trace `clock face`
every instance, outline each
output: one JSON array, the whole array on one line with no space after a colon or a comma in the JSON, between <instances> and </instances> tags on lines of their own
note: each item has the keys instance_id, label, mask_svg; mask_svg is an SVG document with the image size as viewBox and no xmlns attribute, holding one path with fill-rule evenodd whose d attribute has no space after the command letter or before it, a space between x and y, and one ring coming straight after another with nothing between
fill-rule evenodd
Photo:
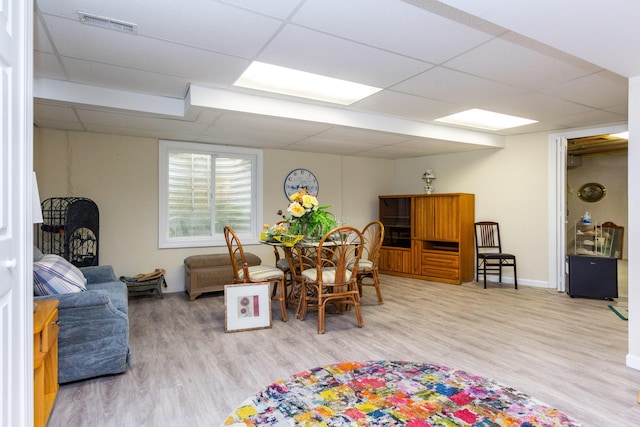
<instances>
[{"instance_id":1,"label":"clock face","mask_svg":"<svg viewBox=\"0 0 640 427\"><path fill-rule=\"evenodd\" d=\"M317 179L313 173L306 169L298 168L290 172L286 177L284 183L284 192L287 198L306 187L307 193L313 196L318 196L319 186Z\"/></svg>"}]
</instances>

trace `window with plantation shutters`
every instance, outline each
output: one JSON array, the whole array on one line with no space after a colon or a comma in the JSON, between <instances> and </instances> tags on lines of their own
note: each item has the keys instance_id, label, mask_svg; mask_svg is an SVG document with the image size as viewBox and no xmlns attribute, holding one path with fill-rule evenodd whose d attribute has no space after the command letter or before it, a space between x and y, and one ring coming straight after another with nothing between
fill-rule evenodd
<instances>
[{"instance_id":1,"label":"window with plantation shutters","mask_svg":"<svg viewBox=\"0 0 640 427\"><path fill-rule=\"evenodd\" d=\"M261 222L256 213L261 212L260 182L262 157L262 151L242 148L170 141L160 141L159 158L160 184L159 247L172 247L212 246L225 244L223 230L226 225L231 225L238 234L246 239L255 237L259 232L257 225Z\"/></svg>"}]
</instances>

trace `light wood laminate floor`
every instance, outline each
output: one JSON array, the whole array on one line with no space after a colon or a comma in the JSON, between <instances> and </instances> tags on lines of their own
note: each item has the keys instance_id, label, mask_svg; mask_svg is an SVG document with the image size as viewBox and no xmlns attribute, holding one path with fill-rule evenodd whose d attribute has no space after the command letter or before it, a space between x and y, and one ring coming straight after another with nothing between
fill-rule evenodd
<instances>
[{"instance_id":1,"label":"light wood laminate floor","mask_svg":"<svg viewBox=\"0 0 640 427\"><path fill-rule=\"evenodd\" d=\"M283 323L275 302L272 329L224 334L223 295L209 294L190 302L185 294L167 294L163 300L153 297L134 297L130 299L130 339L134 363L125 374L62 385L49 423L50 427L89 426L219 426L227 415L246 398L275 380L309 368L344 361L387 359L417 361L445 365L490 378L529 394L565 412L587 426L640 426L640 406L636 401L640 383L640 372L624 366L627 347L627 324L607 308L608 301L572 298L548 289L490 284L486 291L477 282L456 286L382 275L382 287L385 304L378 307L373 289L366 287L363 302L364 329L357 328L354 312L327 316L325 335L317 335L316 312L310 312L305 321L296 320L291 307L289 323Z\"/></svg>"}]
</instances>

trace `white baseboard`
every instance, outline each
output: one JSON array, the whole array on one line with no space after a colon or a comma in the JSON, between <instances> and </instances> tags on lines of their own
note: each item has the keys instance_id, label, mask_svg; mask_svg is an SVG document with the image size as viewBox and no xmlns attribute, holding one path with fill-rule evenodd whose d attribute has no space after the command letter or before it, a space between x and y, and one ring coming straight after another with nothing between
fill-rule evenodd
<instances>
[{"instance_id":1,"label":"white baseboard","mask_svg":"<svg viewBox=\"0 0 640 427\"><path fill-rule=\"evenodd\" d=\"M640 355L627 354L626 359L626 365L631 368L638 370L640 370Z\"/></svg>"}]
</instances>

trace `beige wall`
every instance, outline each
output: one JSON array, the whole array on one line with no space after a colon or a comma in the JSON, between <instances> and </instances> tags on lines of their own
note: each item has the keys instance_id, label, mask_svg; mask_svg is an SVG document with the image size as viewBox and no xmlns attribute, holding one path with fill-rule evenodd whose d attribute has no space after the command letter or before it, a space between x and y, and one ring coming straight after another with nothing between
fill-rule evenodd
<instances>
[{"instance_id":1,"label":"beige wall","mask_svg":"<svg viewBox=\"0 0 640 427\"><path fill-rule=\"evenodd\" d=\"M292 168L303 166L313 171L320 182L319 200L321 204L330 204L338 219L359 227L377 217L377 196L383 194L422 193L423 182L420 178L426 168L432 168L437 177L435 182L436 192L466 192L476 194L476 219L498 220L501 224L504 248L518 255L519 278L522 284L548 286L547 209L547 136L542 133L508 138L506 148L476 151L395 161L265 149L264 203L263 222L272 223L281 219L275 214L278 209L286 209L287 203L283 190L283 179ZM118 275L132 275L161 267L167 270L168 291L184 290L183 259L193 254L226 252L226 247L167 249L157 249L158 193L158 139L42 129L36 129L34 144L34 167L38 175L41 197L79 196L92 198L100 208L100 264L113 264ZM266 264L273 261L271 248L255 245L248 249L260 256Z\"/></svg>"},{"instance_id":2,"label":"beige wall","mask_svg":"<svg viewBox=\"0 0 640 427\"><path fill-rule=\"evenodd\" d=\"M90 198L96 202L100 211L100 225L99 254L100 264L113 264L117 275L133 275L160 267L165 268L169 292L184 291L183 261L187 256L205 253L226 253L226 247L171 249L158 249L158 139L77 132L58 131L38 128L34 133L34 168L37 173L41 198L74 196ZM377 195L392 191L394 161L274 150L264 150L264 222L271 223L280 220L275 211L288 207L283 188L284 177L295 167L306 167L315 173L320 183L319 200L321 204L330 204L338 219L344 218L349 224L360 227L377 217ZM264 263L274 262L272 249L263 245L251 245L248 250L260 256Z\"/></svg>"},{"instance_id":3,"label":"beige wall","mask_svg":"<svg viewBox=\"0 0 640 427\"><path fill-rule=\"evenodd\" d=\"M423 182L420 178L425 169L432 169L437 178L433 184L437 193L455 192L475 193L475 217L477 221L492 220L500 223L503 250L515 254L518 261L518 281L523 284L555 288L555 283L549 284L548 271L548 159L547 155L548 134L528 134L508 137L504 149L491 149L396 161L395 191L399 193L422 193ZM510 277L511 271L505 270L505 276Z\"/></svg>"}]
</instances>

